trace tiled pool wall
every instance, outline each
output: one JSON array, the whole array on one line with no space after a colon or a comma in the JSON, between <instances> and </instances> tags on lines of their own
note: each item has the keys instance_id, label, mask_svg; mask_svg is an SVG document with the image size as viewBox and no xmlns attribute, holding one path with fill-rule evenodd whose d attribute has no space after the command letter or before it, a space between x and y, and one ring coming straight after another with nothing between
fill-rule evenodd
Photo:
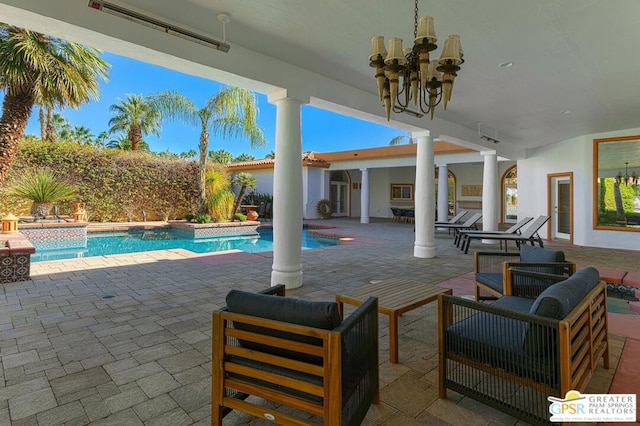
<instances>
[{"instance_id":1,"label":"tiled pool wall","mask_svg":"<svg viewBox=\"0 0 640 426\"><path fill-rule=\"evenodd\" d=\"M261 222L247 221L245 222L213 223L209 224L198 224L182 222L173 222L170 224L171 228L189 238L195 239L227 236L258 235L257 229Z\"/></svg>"},{"instance_id":2,"label":"tiled pool wall","mask_svg":"<svg viewBox=\"0 0 640 426\"><path fill-rule=\"evenodd\" d=\"M33 224L20 224L19 231L42 250L73 248L85 248L87 245L87 223L35 223Z\"/></svg>"},{"instance_id":3,"label":"tiled pool wall","mask_svg":"<svg viewBox=\"0 0 640 426\"><path fill-rule=\"evenodd\" d=\"M22 234L16 233L0 234L0 283L9 283L28 280L30 277L30 256L36 251L33 246Z\"/></svg>"}]
</instances>

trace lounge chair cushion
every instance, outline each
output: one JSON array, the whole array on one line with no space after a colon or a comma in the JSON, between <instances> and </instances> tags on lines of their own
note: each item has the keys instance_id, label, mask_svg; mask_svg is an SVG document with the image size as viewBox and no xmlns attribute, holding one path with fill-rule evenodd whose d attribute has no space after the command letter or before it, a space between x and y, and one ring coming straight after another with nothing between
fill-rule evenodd
<instances>
[{"instance_id":1,"label":"lounge chair cushion","mask_svg":"<svg viewBox=\"0 0 640 426\"><path fill-rule=\"evenodd\" d=\"M323 302L311 301L279 296L254 293L237 290L231 290L226 297L227 308L231 312L244 314L262 318L329 330L336 328L341 322L337 304L333 302ZM317 363L322 361L315 357L291 351L286 351L266 345L247 341L240 341L242 347L307 362ZM238 323L236 327L240 329L274 337L280 337L305 343L320 345L319 339L305 336L300 336L289 333Z\"/></svg>"},{"instance_id":2,"label":"lounge chair cushion","mask_svg":"<svg viewBox=\"0 0 640 426\"><path fill-rule=\"evenodd\" d=\"M520 261L524 263L537 263L560 262L564 262L565 260L564 252L560 251L556 251L547 249L524 244L520 245Z\"/></svg>"}]
</instances>

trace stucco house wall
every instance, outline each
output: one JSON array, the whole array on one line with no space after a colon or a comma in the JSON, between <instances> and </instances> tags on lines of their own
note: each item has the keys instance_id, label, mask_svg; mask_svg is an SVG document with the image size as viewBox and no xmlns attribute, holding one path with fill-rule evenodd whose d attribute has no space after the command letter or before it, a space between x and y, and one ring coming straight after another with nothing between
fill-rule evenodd
<instances>
[{"instance_id":1,"label":"stucco house wall","mask_svg":"<svg viewBox=\"0 0 640 426\"><path fill-rule=\"evenodd\" d=\"M640 250L640 233L634 232L599 230L593 230L593 139L623 136L640 135L640 128L581 136L538 149L532 152L529 158L518 161L518 178L519 212L525 213L530 216L547 214L547 174L573 172L574 197L573 201L574 209L574 226L573 243L577 245L636 250ZM540 231L544 239L548 237L548 230L546 226Z\"/></svg>"}]
</instances>

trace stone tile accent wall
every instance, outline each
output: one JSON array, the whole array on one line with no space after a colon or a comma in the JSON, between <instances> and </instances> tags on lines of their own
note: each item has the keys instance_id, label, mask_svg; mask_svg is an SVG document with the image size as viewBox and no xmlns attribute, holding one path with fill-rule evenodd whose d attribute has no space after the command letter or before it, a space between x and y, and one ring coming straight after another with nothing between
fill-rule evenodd
<instances>
[{"instance_id":1,"label":"stone tile accent wall","mask_svg":"<svg viewBox=\"0 0 640 426\"><path fill-rule=\"evenodd\" d=\"M70 224L63 223L59 224L32 224L20 226L20 232L28 238L31 242L36 244L42 250L74 248L85 248L87 245L87 228L86 224L81 225L77 224Z\"/></svg>"},{"instance_id":2,"label":"stone tile accent wall","mask_svg":"<svg viewBox=\"0 0 640 426\"><path fill-rule=\"evenodd\" d=\"M30 254L22 254L18 255L9 255L0 257L0 283L7 283L23 281L30 279Z\"/></svg>"},{"instance_id":3,"label":"stone tile accent wall","mask_svg":"<svg viewBox=\"0 0 640 426\"><path fill-rule=\"evenodd\" d=\"M11 233L7 234L0 234L0 283L7 283L30 280L30 256L36 251L33 246L21 233Z\"/></svg>"},{"instance_id":4,"label":"stone tile accent wall","mask_svg":"<svg viewBox=\"0 0 640 426\"><path fill-rule=\"evenodd\" d=\"M235 222L225 223L200 224L175 222L171 223L171 228L186 235L187 237L196 239L235 235L233 236L244 235L257 235L257 229L260 225L261 222L247 221L236 223Z\"/></svg>"}]
</instances>

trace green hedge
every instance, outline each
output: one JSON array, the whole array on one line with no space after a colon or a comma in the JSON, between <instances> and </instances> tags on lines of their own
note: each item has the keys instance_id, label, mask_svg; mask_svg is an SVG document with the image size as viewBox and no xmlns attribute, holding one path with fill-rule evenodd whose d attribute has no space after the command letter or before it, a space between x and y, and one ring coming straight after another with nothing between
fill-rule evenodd
<instances>
[{"instance_id":1,"label":"green hedge","mask_svg":"<svg viewBox=\"0 0 640 426\"><path fill-rule=\"evenodd\" d=\"M17 215L29 214L30 203L7 196L3 192L7 184L24 169L34 167L49 167L77 189L77 201L85 202L90 221L100 221L104 222L142 220L142 209L146 212L147 220L161 220L181 218L187 213L197 211L197 193L198 166L196 161L168 159L141 152L131 152L112 149L101 149L69 142L45 142L37 141L23 141L7 181L0 188L0 212L11 212ZM71 214L70 201L59 205L60 214Z\"/></svg>"}]
</instances>

